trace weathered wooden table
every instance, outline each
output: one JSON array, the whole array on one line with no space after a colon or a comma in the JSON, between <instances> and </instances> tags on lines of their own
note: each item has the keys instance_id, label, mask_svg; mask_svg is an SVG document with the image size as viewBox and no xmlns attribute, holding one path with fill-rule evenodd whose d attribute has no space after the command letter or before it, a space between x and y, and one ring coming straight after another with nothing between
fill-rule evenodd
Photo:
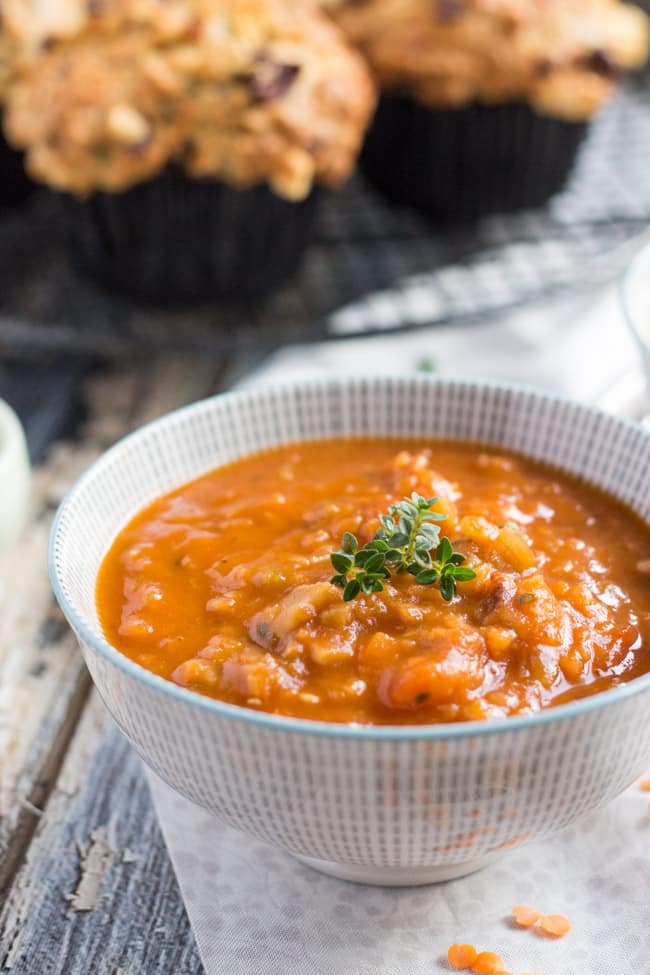
<instances>
[{"instance_id":1,"label":"weathered wooden table","mask_svg":"<svg viewBox=\"0 0 650 975\"><path fill-rule=\"evenodd\" d=\"M35 471L32 520L18 546L0 557L0 970L20 975L199 975L202 967L156 819L141 763L106 713L91 684L74 639L54 601L47 578L46 549L51 518L66 489L99 453L130 429L181 404L217 391L231 382L233 365L177 355L130 362L130 366L92 371L56 360L24 384L18 366L0 366L0 396L11 397L26 417L32 450L41 461Z\"/></svg>"}]
</instances>

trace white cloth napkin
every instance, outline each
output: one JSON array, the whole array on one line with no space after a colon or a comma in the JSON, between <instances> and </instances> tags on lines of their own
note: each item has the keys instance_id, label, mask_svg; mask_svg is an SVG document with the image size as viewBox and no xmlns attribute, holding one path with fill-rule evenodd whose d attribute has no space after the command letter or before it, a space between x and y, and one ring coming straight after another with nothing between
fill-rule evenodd
<instances>
[{"instance_id":1,"label":"white cloth napkin","mask_svg":"<svg viewBox=\"0 0 650 975\"><path fill-rule=\"evenodd\" d=\"M239 385L244 386L283 382L302 378L367 374L403 374L425 369L442 376L491 379L530 385L586 402L598 403L615 412L640 415L644 385L639 353L624 319L616 286L608 286L596 291L558 299L504 317L477 324L434 327L414 332L283 348Z\"/></svg>"},{"instance_id":2,"label":"white cloth napkin","mask_svg":"<svg viewBox=\"0 0 650 975\"><path fill-rule=\"evenodd\" d=\"M646 797L636 786L604 810L551 838L518 849L477 874L437 886L407 889L363 887L328 878L298 863L288 855L223 826L150 775L153 797L207 975L434 975L451 972L445 954L454 941L468 941L482 950L497 951L512 974L538 972L542 975L646 975L650 969L650 816ZM559 942L513 925L510 915L513 905L526 904L548 913L566 913L573 930Z\"/></svg>"},{"instance_id":3,"label":"white cloth napkin","mask_svg":"<svg viewBox=\"0 0 650 975\"><path fill-rule=\"evenodd\" d=\"M321 876L283 853L226 828L151 776L154 800L207 975L433 975L451 971L444 957L449 944L460 939L501 954L510 973L538 972L542 975L645 975L650 972L650 811L637 787L606 809L555 837L518 849L480 874L435 887L406 890L360 887ZM640 415L647 403L635 348L622 318L614 288L595 295L576 297L480 326L439 328L411 334L292 348L280 351L244 384L277 382L299 377L378 372L392 374L430 367L439 375L478 376L535 385L630 415ZM574 927L570 935L557 943L514 927L508 918L512 907L524 902L546 913L567 913Z\"/></svg>"}]
</instances>

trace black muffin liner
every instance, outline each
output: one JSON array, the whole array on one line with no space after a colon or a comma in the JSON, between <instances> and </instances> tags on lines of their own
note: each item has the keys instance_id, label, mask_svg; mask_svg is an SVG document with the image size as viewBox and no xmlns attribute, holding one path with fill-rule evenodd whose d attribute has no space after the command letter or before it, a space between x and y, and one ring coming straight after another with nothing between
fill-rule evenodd
<instances>
[{"instance_id":1,"label":"black muffin liner","mask_svg":"<svg viewBox=\"0 0 650 975\"><path fill-rule=\"evenodd\" d=\"M0 208L5 209L20 205L35 189L35 185L27 176L24 166L24 157L22 153L15 150L0 135Z\"/></svg>"},{"instance_id":2,"label":"black muffin liner","mask_svg":"<svg viewBox=\"0 0 650 975\"><path fill-rule=\"evenodd\" d=\"M361 156L361 167L370 183L393 201L415 207L439 223L468 223L488 214L538 207L560 190L565 183L588 127L586 123L572 123L539 115L525 104L514 103L492 106L476 104L462 109L443 109L424 106L407 97L383 95Z\"/></svg>"},{"instance_id":3,"label":"black muffin liner","mask_svg":"<svg viewBox=\"0 0 650 975\"><path fill-rule=\"evenodd\" d=\"M83 201L64 196L69 244L75 265L106 287L145 302L178 302L224 298L246 305L254 304L284 283L296 270L311 234L317 194L295 204L279 197L264 185L242 191L213 180L193 180L178 173L166 173L119 194L97 193Z\"/></svg>"}]
</instances>

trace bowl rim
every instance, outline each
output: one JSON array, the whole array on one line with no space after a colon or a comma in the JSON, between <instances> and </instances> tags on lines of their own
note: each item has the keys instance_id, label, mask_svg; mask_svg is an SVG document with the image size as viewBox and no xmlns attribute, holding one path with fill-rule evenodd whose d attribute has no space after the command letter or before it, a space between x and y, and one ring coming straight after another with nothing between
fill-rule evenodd
<instances>
[{"instance_id":1,"label":"bowl rim","mask_svg":"<svg viewBox=\"0 0 650 975\"><path fill-rule=\"evenodd\" d=\"M645 260L650 266L650 231L646 231L638 242L640 245L619 276L617 288L623 316L630 332L641 349L642 354L650 356L650 331L648 338L644 337L637 323L637 319L632 307L631 292L635 278Z\"/></svg>"},{"instance_id":2,"label":"bowl rim","mask_svg":"<svg viewBox=\"0 0 650 975\"><path fill-rule=\"evenodd\" d=\"M544 401L564 404L617 423L622 427L650 437L641 425L592 405L584 404L570 398L515 383L467 378L398 375L388 376L361 375L356 377L296 380L290 382L252 387L214 394L169 412L140 426L120 439L94 461L67 491L58 508L50 530L48 546L48 573L54 594L70 625L88 647L128 677L152 691L220 718L233 720L270 731L361 741L434 741L481 737L508 732L524 732L532 728L580 717L627 700L650 690L650 672L611 689L531 714L487 720L425 725L373 725L327 722L257 711L209 697L176 684L149 671L113 647L104 636L96 634L83 620L66 594L57 569L55 553L60 527L67 510L76 495L117 453L149 431L168 422L200 412L214 402L228 400L235 403L271 390L281 395L300 388L339 388L344 385L403 380L414 385L452 385L519 393Z\"/></svg>"}]
</instances>

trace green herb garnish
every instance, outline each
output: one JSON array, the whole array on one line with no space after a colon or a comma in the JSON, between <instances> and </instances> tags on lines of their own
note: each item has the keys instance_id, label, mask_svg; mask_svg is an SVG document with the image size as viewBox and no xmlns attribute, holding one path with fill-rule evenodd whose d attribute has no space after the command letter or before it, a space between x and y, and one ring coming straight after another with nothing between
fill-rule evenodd
<instances>
[{"instance_id":1,"label":"green herb garnish","mask_svg":"<svg viewBox=\"0 0 650 975\"><path fill-rule=\"evenodd\" d=\"M415 367L417 372L426 373L432 373L436 371L436 365L435 360L427 356L422 356L417 362Z\"/></svg>"},{"instance_id":2,"label":"green herb garnish","mask_svg":"<svg viewBox=\"0 0 650 975\"><path fill-rule=\"evenodd\" d=\"M341 549L329 556L337 574L330 581L343 589L343 600L350 601L361 593L367 594L384 591L384 580L396 573L407 572L415 577L415 581L422 585L437 585L444 600L451 601L455 595L457 583L476 578L473 570L463 566L466 557L455 551L449 538L440 536L440 529L436 523L445 520L447 516L430 510L439 498L426 499L414 492L410 498L405 498L388 508L388 513L378 516L381 526L372 540L361 548L355 535L349 532L344 533Z\"/></svg>"},{"instance_id":3,"label":"green herb garnish","mask_svg":"<svg viewBox=\"0 0 650 975\"><path fill-rule=\"evenodd\" d=\"M537 597L534 593L525 593L518 597L517 601L521 604L525 604L532 603L536 601Z\"/></svg>"}]
</instances>

